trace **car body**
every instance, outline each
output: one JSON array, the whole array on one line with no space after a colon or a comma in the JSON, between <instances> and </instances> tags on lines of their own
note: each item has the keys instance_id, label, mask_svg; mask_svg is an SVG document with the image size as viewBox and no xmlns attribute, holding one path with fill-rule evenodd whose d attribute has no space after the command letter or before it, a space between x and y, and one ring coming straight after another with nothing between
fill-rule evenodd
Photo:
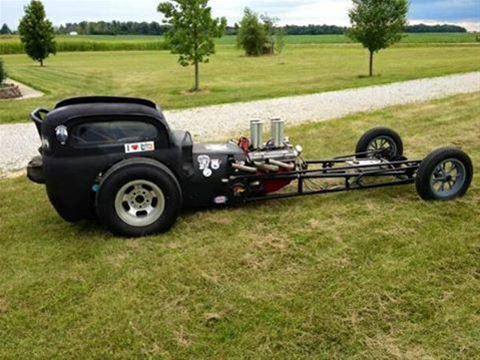
<instances>
[{"instance_id":1,"label":"car body","mask_svg":"<svg viewBox=\"0 0 480 360\"><path fill-rule=\"evenodd\" d=\"M35 167L42 166L43 179L36 178L41 182L45 182L48 195L54 207L65 220L73 222L85 219L92 219L96 217L93 198L95 186L102 175L115 164L123 160L140 157L153 159L167 166L175 175L183 191L183 207L202 207L214 204L216 198L231 197L231 192L221 181L229 175L227 164L232 159L244 159L244 152L235 144L202 144L194 145L190 133L186 131L171 131L160 109L153 103L136 99L120 98L72 98L61 102L41 121L36 121L42 140L42 162ZM57 133L65 127L70 135L64 144L57 140ZM102 141L101 136L119 124L128 125L114 130L118 133ZM140 133L139 128L145 129ZM94 132L101 133L95 136Z\"/></svg>"}]
</instances>

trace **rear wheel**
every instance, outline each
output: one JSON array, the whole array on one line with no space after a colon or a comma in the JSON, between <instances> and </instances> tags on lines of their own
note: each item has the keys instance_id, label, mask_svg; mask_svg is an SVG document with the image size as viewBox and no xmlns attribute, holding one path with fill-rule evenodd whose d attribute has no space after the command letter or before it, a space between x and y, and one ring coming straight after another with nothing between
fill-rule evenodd
<instances>
[{"instance_id":1,"label":"rear wheel","mask_svg":"<svg viewBox=\"0 0 480 360\"><path fill-rule=\"evenodd\" d=\"M181 192L180 187L175 177L169 169L159 163L155 164L151 162L123 165L107 174L100 187L97 197L97 213L100 219L110 230L116 234L135 237L144 236L169 230L177 218L181 208Z\"/></svg>"},{"instance_id":2,"label":"rear wheel","mask_svg":"<svg viewBox=\"0 0 480 360\"><path fill-rule=\"evenodd\" d=\"M416 189L421 198L425 200L451 200L464 195L468 189L471 183L473 175L473 167L470 157L464 152L455 148L442 148L433 152L422 161L416 176Z\"/></svg>"},{"instance_id":3,"label":"rear wheel","mask_svg":"<svg viewBox=\"0 0 480 360\"><path fill-rule=\"evenodd\" d=\"M379 127L380 128L375 128L368 131L361 137L357 144L356 149L357 157L360 158L383 158L389 160L393 160L402 157L403 153L403 143L399 134L389 128Z\"/></svg>"}]
</instances>

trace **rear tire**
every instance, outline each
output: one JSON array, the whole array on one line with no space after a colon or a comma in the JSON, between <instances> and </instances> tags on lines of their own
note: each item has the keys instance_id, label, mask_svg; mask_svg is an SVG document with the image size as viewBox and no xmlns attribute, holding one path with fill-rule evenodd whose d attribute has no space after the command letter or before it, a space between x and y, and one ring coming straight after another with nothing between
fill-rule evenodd
<instances>
[{"instance_id":1,"label":"rear tire","mask_svg":"<svg viewBox=\"0 0 480 360\"><path fill-rule=\"evenodd\" d=\"M358 155L357 158L375 158L382 157L390 161L403 156L403 143L399 134L391 129L383 127L377 127L379 128L374 128L366 132L359 140L356 147L356 152L357 154L361 153L372 152L383 150L383 152L379 152L377 155L373 154L366 154Z\"/></svg>"},{"instance_id":2,"label":"rear tire","mask_svg":"<svg viewBox=\"0 0 480 360\"><path fill-rule=\"evenodd\" d=\"M167 231L173 226L180 212L182 204L181 188L173 173L162 164L152 160L127 161L115 167L105 175L97 195L97 213L100 221L114 233L122 236L133 237L139 237Z\"/></svg>"},{"instance_id":3,"label":"rear tire","mask_svg":"<svg viewBox=\"0 0 480 360\"><path fill-rule=\"evenodd\" d=\"M470 157L460 149L448 147L439 149L433 152L424 159L420 165L415 179L417 192L422 199L427 200L451 200L455 198L463 196L467 191L471 183L473 175L473 166Z\"/></svg>"}]
</instances>

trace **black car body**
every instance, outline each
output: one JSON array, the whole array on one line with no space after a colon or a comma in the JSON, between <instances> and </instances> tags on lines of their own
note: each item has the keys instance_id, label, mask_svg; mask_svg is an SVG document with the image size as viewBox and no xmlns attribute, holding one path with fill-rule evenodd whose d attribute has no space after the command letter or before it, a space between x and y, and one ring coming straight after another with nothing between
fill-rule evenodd
<instances>
[{"instance_id":1,"label":"black car body","mask_svg":"<svg viewBox=\"0 0 480 360\"><path fill-rule=\"evenodd\" d=\"M57 104L53 111L38 109L32 113L42 140L41 159L37 158L30 167L29 172L31 179L45 184L50 201L61 216L69 222L95 218L95 192L101 178L113 165L127 159L150 158L163 164L174 174L182 189L183 207L203 207L225 202L232 197L231 190L222 180L230 176L228 163L234 160L245 160L244 152L235 144L193 144L192 137L188 131L172 131L159 108L152 102L139 99L96 97L70 99ZM62 130L66 131L67 137L64 143L59 139ZM147 144L154 146L140 149Z\"/></svg>"}]
</instances>

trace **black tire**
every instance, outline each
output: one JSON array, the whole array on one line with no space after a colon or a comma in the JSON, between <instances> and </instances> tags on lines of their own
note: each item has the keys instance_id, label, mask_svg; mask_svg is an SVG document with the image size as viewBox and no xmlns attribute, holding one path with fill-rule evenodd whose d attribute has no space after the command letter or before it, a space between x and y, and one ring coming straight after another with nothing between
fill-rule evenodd
<instances>
[{"instance_id":1,"label":"black tire","mask_svg":"<svg viewBox=\"0 0 480 360\"><path fill-rule=\"evenodd\" d=\"M103 178L96 199L96 208L99 219L109 230L118 235L130 237L139 237L167 231L173 226L180 212L182 205L182 194L180 186L174 174L164 165L154 160L148 159L129 159L121 162L110 169ZM144 226L137 224L133 225L128 223L128 220L123 220L116 204L117 196L129 184L136 181L142 183L160 190L161 196L161 210L156 209L157 213L154 222L148 224ZM155 205L159 207L159 202L158 198Z\"/></svg>"},{"instance_id":2,"label":"black tire","mask_svg":"<svg viewBox=\"0 0 480 360\"><path fill-rule=\"evenodd\" d=\"M387 150L385 154L381 154L382 158L386 158L388 160L393 160L399 158L403 156L403 142L399 134L391 129L383 127L377 127L379 128L374 128L366 132L359 140L356 147L356 154L369 152L376 149L372 149L372 144L375 144L375 141L386 141L387 148L392 149L389 151ZM357 155L357 158L368 158L373 156L367 154Z\"/></svg>"},{"instance_id":3,"label":"black tire","mask_svg":"<svg viewBox=\"0 0 480 360\"><path fill-rule=\"evenodd\" d=\"M424 159L420 165L415 179L417 192L422 199L427 200L450 200L465 195L471 183L473 175L473 165L469 156L461 150L456 148L448 147L446 148L441 148L433 152ZM439 173L439 166L446 163L448 167L449 160L453 160L453 163L460 167L456 174L455 180L445 182L448 178L444 181L439 179L445 178L445 174ZM447 184L444 191L438 189L439 184ZM463 172L463 175L457 175Z\"/></svg>"}]
</instances>

